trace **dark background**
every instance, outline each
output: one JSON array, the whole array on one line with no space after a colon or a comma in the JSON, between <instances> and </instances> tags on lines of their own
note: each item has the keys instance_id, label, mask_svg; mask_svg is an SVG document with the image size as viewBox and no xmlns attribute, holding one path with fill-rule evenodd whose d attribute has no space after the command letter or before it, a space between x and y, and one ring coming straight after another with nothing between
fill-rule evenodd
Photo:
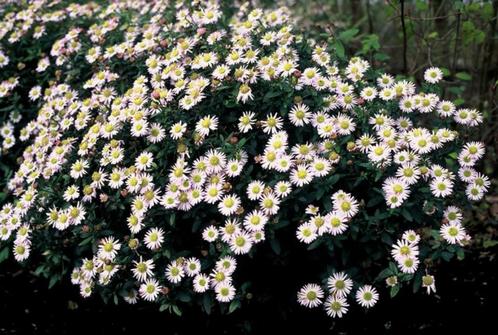
<instances>
[{"instance_id":1,"label":"dark background","mask_svg":"<svg viewBox=\"0 0 498 335\"><path fill-rule=\"evenodd\" d=\"M446 263L439 267L437 274L437 294L429 296L423 291L413 294L410 287L405 287L393 300L383 295L377 305L366 312L350 300L351 310L343 319L328 318L322 309L306 309L296 304L294 280L286 280L297 267L291 264L277 265L269 258L257 257L242 264L240 270L247 272L239 275L253 281L253 300L245 301L242 307L229 315L221 315L215 307L211 315L205 315L199 307L184 311L181 317L164 312L159 312L156 304L140 303L136 305L104 305L97 294L86 301L79 297L78 288L65 281L49 290L45 280L36 279L27 273L4 271L6 267L16 271L14 264L3 264L0 279L0 334L113 334L126 333L189 334L200 331L207 331L211 334L265 334L271 331L279 334L294 333L298 330L309 333L360 334L427 334L454 331L459 334L465 331L476 334L495 327L497 293L496 286L496 268L498 264L494 255L497 251L491 248L489 253L470 252L463 261ZM272 253L262 245L258 253ZM307 272L301 267L301 273ZM256 299L263 296L265 300Z\"/></svg>"}]
</instances>

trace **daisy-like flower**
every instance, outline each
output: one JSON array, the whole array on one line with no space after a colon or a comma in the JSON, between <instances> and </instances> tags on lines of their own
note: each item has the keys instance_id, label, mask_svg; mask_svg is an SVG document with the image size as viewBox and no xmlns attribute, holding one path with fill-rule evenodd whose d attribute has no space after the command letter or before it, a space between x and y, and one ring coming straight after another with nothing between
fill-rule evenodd
<instances>
[{"instance_id":1,"label":"daisy-like flower","mask_svg":"<svg viewBox=\"0 0 498 335\"><path fill-rule=\"evenodd\" d=\"M436 177L431 181L430 186L432 192L434 196L439 197L446 197L452 194L453 188L453 183L450 179L443 177Z\"/></svg>"},{"instance_id":2,"label":"daisy-like flower","mask_svg":"<svg viewBox=\"0 0 498 335\"><path fill-rule=\"evenodd\" d=\"M427 294L430 294L432 292L436 292L435 284L435 280L434 276L428 274L422 277L422 287L426 288L427 292Z\"/></svg>"},{"instance_id":3,"label":"daisy-like flower","mask_svg":"<svg viewBox=\"0 0 498 335\"><path fill-rule=\"evenodd\" d=\"M320 286L316 284L307 284L298 291L297 296L298 303L304 306L309 308L313 308L318 306L322 304L322 300L324 296L324 292Z\"/></svg>"},{"instance_id":4,"label":"daisy-like flower","mask_svg":"<svg viewBox=\"0 0 498 335\"><path fill-rule=\"evenodd\" d=\"M418 256L419 252L417 244L403 239L402 240L398 240L391 251L391 254L395 260L399 263L401 263L407 258L414 258Z\"/></svg>"},{"instance_id":5,"label":"daisy-like flower","mask_svg":"<svg viewBox=\"0 0 498 335\"><path fill-rule=\"evenodd\" d=\"M448 221L448 223L456 224L460 224L462 221L463 215L461 209L455 206L448 206L443 213L443 217Z\"/></svg>"},{"instance_id":6,"label":"daisy-like flower","mask_svg":"<svg viewBox=\"0 0 498 335\"><path fill-rule=\"evenodd\" d=\"M193 288L195 292L200 293L206 292L209 288L209 277L204 274L197 274L194 279L193 282Z\"/></svg>"},{"instance_id":7,"label":"daisy-like flower","mask_svg":"<svg viewBox=\"0 0 498 335\"><path fill-rule=\"evenodd\" d=\"M475 201L481 200L483 198L484 194L484 189L480 186L474 183L470 183L466 188L466 194L468 198L469 199Z\"/></svg>"},{"instance_id":8,"label":"daisy-like flower","mask_svg":"<svg viewBox=\"0 0 498 335\"><path fill-rule=\"evenodd\" d=\"M336 118L336 124L338 133L342 135L348 135L352 133L355 129L356 125L352 118L348 116L343 114L339 114Z\"/></svg>"},{"instance_id":9,"label":"daisy-like flower","mask_svg":"<svg viewBox=\"0 0 498 335\"><path fill-rule=\"evenodd\" d=\"M462 151L467 155L469 155L472 159L477 160L478 160L483 157L483 156L485 152L485 147L483 143L479 142L470 142L465 144Z\"/></svg>"},{"instance_id":10,"label":"daisy-like flower","mask_svg":"<svg viewBox=\"0 0 498 335\"><path fill-rule=\"evenodd\" d=\"M402 166L399 167L396 173L396 177L398 177L402 182L408 184L406 185L411 185L416 183L418 180L420 176L420 170L412 164L411 163L407 163Z\"/></svg>"},{"instance_id":11,"label":"daisy-like flower","mask_svg":"<svg viewBox=\"0 0 498 335\"><path fill-rule=\"evenodd\" d=\"M245 103L249 100L251 100L253 99L252 90L249 85L245 84L243 84L239 87L239 91L237 97L237 102L241 101L239 102Z\"/></svg>"},{"instance_id":12,"label":"daisy-like flower","mask_svg":"<svg viewBox=\"0 0 498 335\"><path fill-rule=\"evenodd\" d=\"M369 147L368 156L368 157L371 161L375 163L379 163L388 159L389 159L391 151L390 150L386 145L382 144L377 144L379 145L373 145Z\"/></svg>"},{"instance_id":13,"label":"daisy-like flower","mask_svg":"<svg viewBox=\"0 0 498 335\"><path fill-rule=\"evenodd\" d=\"M241 202L239 197L235 195L227 195L222 198L218 204L218 208L221 214L228 216L232 215L236 212L239 207Z\"/></svg>"},{"instance_id":14,"label":"daisy-like flower","mask_svg":"<svg viewBox=\"0 0 498 335\"><path fill-rule=\"evenodd\" d=\"M279 205L280 205L281 200L271 192L268 193L263 195L260 200L259 204L264 213L268 215L273 215L277 213L280 207Z\"/></svg>"},{"instance_id":15,"label":"daisy-like flower","mask_svg":"<svg viewBox=\"0 0 498 335\"><path fill-rule=\"evenodd\" d=\"M31 248L31 246L28 239L24 241L21 241L17 243L14 243L13 250L14 257L16 261L21 262L25 260L29 257Z\"/></svg>"},{"instance_id":16,"label":"daisy-like flower","mask_svg":"<svg viewBox=\"0 0 498 335\"><path fill-rule=\"evenodd\" d=\"M148 278L153 276L153 271L155 267L153 260L149 260L143 261L141 258L140 261L133 261L134 266L132 269L133 276L138 280L142 282L146 281L147 279Z\"/></svg>"},{"instance_id":17,"label":"daisy-like flower","mask_svg":"<svg viewBox=\"0 0 498 335\"><path fill-rule=\"evenodd\" d=\"M283 198L287 196L291 193L292 189L292 187L290 183L285 181L280 181L275 185L274 190L275 193L278 197Z\"/></svg>"},{"instance_id":18,"label":"daisy-like flower","mask_svg":"<svg viewBox=\"0 0 498 335\"><path fill-rule=\"evenodd\" d=\"M173 139L177 140L177 139L181 138L186 131L187 129L187 125L181 121L180 121L171 126L170 131L170 135Z\"/></svg>"},{"instance_id":19,"label":"daisy-like flower","mask_svg":"<svg viewBox=\"0 0 498 335\"><path fill-rule=\"evenodd\" d=\"M162 141L165 137L165 131L163 127L159 124L157 123L153 123L150 127L149 134L147 138L150 142L154 143L158 143Z\"/></svg>"},{"instance_id":20,"label":"daisy-like flower","mask_svg":"<svg viewBox=\"0 0 498 335\"><path fill-rule=\"evenodd\" d=\"M166 276L168 280L170 282L175 284L180 282L184 276L185 274L184 267L179 262L175 261L168 265L166 269Z\"/></svg>"},{"instance_id":21,"label":"daisy-like flower","mask_svg":"<svg viewBox=\"0 0 498 335\"><path fill-rule=\"evenodd\" d=\"M313 175L318 177L322 177L328 175L332 168L332 167L329 161L321 158L317 158L313 160L313 161L310 165L311 170Z\"/></svg>"},{"instance_id":22,"label":"daisy-like flower","mask_svg":"<svg viewBox=\"0 0 498 335\"><path fill-rule=\"evenodd\" d=\"M136 304L138 301L138 293L135 289L131 289L133 290L128 291L127 295L122 298L129 304Z\"/></svg>"},{"instance_id":23,"label":"daisy-like flower","mask_svg":"<svg viewBox=\"0 0 498 335\"><path fill-rule=\"evenodd\" d=\"M78 160L74 163L71 166L70 176L75 179L77 179L83 177L86 173L89 166L88 162L85 160L80 160L82 159Z\"/></svg>"},{"instance_id":24,"label":"daisy-like flower","mask_svg":"<svg viewBox=\"0 0 498 335\"><path fill-rule=\"evenodd\" d=\"M225 256L217 261L215 267L217 271L221 271L227 275L231 275L235 270L237 265L236 259L231 256Z\"/></svg>"},{"instance_id":25,"label":"daisy-like flower","mask_svg":"<svg viewBox=\"0 0 498 335\"><path fill-rule=\"evenodd\" d=\"M311 115L309 112L309 107L301 103L300 103L296 105L290 110L289 117L289 118L292 124L296 126L303 126L306 124L310 123Z\"/></svg>"},{"instance_id":26,"label":"daisy-like flower","mask_svg":"<svg viewBox=\"0 0 498 335\"><path fill-rule=\"evenodd\" d=\"M282 77L287 77L291 75L296 69L296 65L292 60L288 60L281 63L278 68L278 74L279 72Z\"/></svg>"},{"instance_id":27,"label":"daisy-like flower","mask_svg":"<svg viewBox=\"0 0 498 335\"><path fill-rule=\"evenodd\" d=\"M144 238L144 240L146 247L152 250L159 249L164 241L164 232L162 228L152 228L147 231L147 232Z\"/></svg>"},{"instance_id":28,"label":"daisy-like flower","mask_svg":"<svg viewBox=\"0 0 498 335\"><path fill-rule=\"evenodd\" d=\"M432 68L428 68L424 73L424 80L432 84L438 83L443 77L443 73L439 68L435 67L430 67Z\"/></svg>"},{"instance_id":29,"label":"daisy-like flower","mask_svg":"<svg viewBox=\"0 0 498 335\"><path fill-rule=\"evenodd\" d=\"M195 128L198 133L203 137L207 136L210 132L216 130L218 126L218 118L215 116L209 116L209 115L200 119L197 123Z\"/></svg>"},{"instance_id":30,"label":"daisy-like flower","mask_svg":"<svg viewBox=\"0 0 498 335\"><path fill-rule=\"evenodd\" d=\"M148 152L143 152L136 158L135 163L136 168L141 171L144 171L150 168L153 162L153 157L152 153Z\"/></svg>"},{"instance_id":31,"label":"daisy-like flower","mask_svg":"<svg viewBox=\"0 0 498 335\"><path fill-rule=\"evenodd\" d=\"M206 154L206 167L207 167L206 171L209 173L216 173L220 172L224 167L225 169L226 162L226 158L225 154L218 150L209 150Z\"/></svg>"},{"instance_id":32,"label":"daisy-like flower","mask_svg":"<svg viewBox=\"0 0 498 335\"><path fill-rule=\"evenodd\" d=\"M230 242L230 248L234 253L238 255L243 254L247 254L250 250L252 246L253 242L251 237L250 234L249 234L245 232L241 231L239 232L234 234Z\"/></svg>"},{"instance_id":33,"label":"daisy-like flower","mask_svg":"<svg viewBox=\"0 0 498 335\"><path fill-rule=\"evenodd\" d=\"M413 274L417 270L419 263L419 262L418 258L408 257L405 258L399 262L400 270L404 273Z\"/></svg>"},{"instance_id":34,"label":"daisy-like flower","mask_svg":"<svg viewBox=\"0 0 498 335\"><path fill-rule=\"evenodd\" d=\"M250 200L256 200L260 199L263 194L264 188L265 190L265 185L260 181L253 181L248 185L247 190L247 195Z\"/></svg>"},{"instance_id":35,"label":"daisy-like flower","mask_svg":"<svg viewBox=\"0 0 498 335\"><path fill-rule=\"evenodd\" d=\"M378 94L377 90L373 87L365 87L360 93L361 98L362 98L367 101L371 101L376 98L377 94Z\"/></svg>"},{"instance_id":36,"label":"daisy-like flower","mask_svg":"<svg viewBox=\"0 0 498 335\"><path fill-rule=\"evenodd\" d=\"M218 238L219 234L219 233L216 227L211 225L211 226L206 227L203 231L202 236L205 241L209 242L213 242Z\"/></svg>"},{"instance_id":37,"label":"daisy-like flower","mask_svg":"<svg viewBox=\"0 0 498 335\"><path fill-rule=\"evenodd\" d=\"M282 118L276 114L271 114L265 119L267 120L262 121L263 131L266 133L272 134L276 132L282 128L283 122Z\"/></svg>"},{"instance_id":38,"label":"daisy-like flower","mask_svg":"<svg viewBox=\"0 0 498 335\"><path fill-rule=\"evenodd\" d=\"M437 111L440 116L445 117L451 117L454 113L456 109L455 105L451 102L449 101L440 101L437 106Z\"/></svg>"},{"instance_id":39,"label":"daisy-like flower","mask_svg":"<svg viewBox=\"0 0 498 335\"><path fill-rule=\"evenodd\" d=\"M216 299L221 302L225 302L224 303L232 301L235 296L236 291L233 285L228 282L223 282L215 286Z\"/></svg>"},{"instance_id":40,"label":"daisy-like flower","mask_svg":"<svg viewBox=\"0 0 498 335\"><path fill-rule=\"evenodd\" d=\"M41 86L33 86L30 91L28 96L30 100L34 101L38 99L41 95Z\"/></svg>"},{"instance_id":41,"label":"daisy-like flower","mask_svg":"<svg viewBox=\"0 0 498 335\"><path fill-rule=\"evenodd\" d=\"M355 296L356 298L357 303L364 307L369 308L375 305L379 299L379 295L376 289L370 285L364 285L358 289Z\"/></svg>"},{"instance_id":42,"label":"daisy-like flower","mask_svg":"<svg viewBox=\"0 0 498 335\"><path fill-rule=\"evenodd\" d=\"M246 133L252 129L255 122L254 117L255 117L255 113L251 112L244 112L240 118L239 119L238 127L241 133Z\"/></svg>"},{"instance_id":43,"label":"daisy-like flower","mask_svg":"<svg viewBox=\"0 0 498 335\"><path fill-rule=\"evenodd\" d=\"M346 231L348 227L346 223L348 219L345 215L336 211L329 213L325 216L324 221L325 219L325 226L327 230L327 232L334 236L341 234L345 231Z\"/></svg>"},{"instance_id":44,"label":"daisy-like flower","mask_svg":"<svg viewBox=\"0 0 498 335\"><path fill-rule=\"evenodd\" d=\"M72 185L68 187L64 193L63 197L68 203L70 200L74 200L76 199L80 196L79 191L79 189L77 185Z\"/></svg>"},{"instance_id":45,"label":"daisy-like flower","mask_svg":"<svg viewBox=\"0 0 498 335\"><path fill-rule=\"evenodd\" d=\"M416 231L410 230L408 230L404 232L402 236L402 239L412 244L417 244L420 240L420 235L415 232Z\"/></svg>"},{"instance_id":46,"label":"daisy-like flower","mask_svg":"<svg viewBox=\"0 0 498 335\"><path fill-rule=\"evenodd\" d=\"M448 224L443 224L441 228L440 229L440 233L444 240L451 244L457 244L459 243L466 238L466 232L463 226L459 223L446 223Z\"/></svg>"},{"instance_id":47,"label":"daisy-like flower","mask_svg":"<svg viewBox=\"0 0 498 335\"><path fill-rule=\"evenodd\" d=\"M230 69L227 65L221 64L222 65L218 65L213 71L212 74L213 78L220 80L224 79L224 78L230 74Z\"/></svg>"},{"instance_id":48,"label":"daisy-like flower","mask_svg":"<svg viewBox=\"0 0 498 335\"><path fill-rule=\"evenodd\" d=\"M192 277L196 275L200 272L201 268L201 264L199 260L196 258L193 257L186 260L185 263L184 269L187 276Z\"/></svg>"},{"instance_id":49,"label":"daisy-like flower","mask_svg":"<svg viewBox=\"0 0 498 335\"><path fill-rule=\"evenodd\" d=\"M139 293L142 299L149 301L155 301L159 295L161 288L161 287L156 279L149 279L145 281L145 282L141 284L139 289Z\"/></svg>"},{"instance_id":50,"label":"daisy-like flower","mask_svg":"<svg viewBox=\"0 0 498 335\"><path fill-rule=\"evenodd\" d=\"M121 245L114 237L110 236L111 237L104 238L99 246L99 257L112 261L117 256L117 252L121 249Z\"/></svg>"},{"instance_id":51,"label":"daisy-like flower","mask_svg":"<svg viewBox=\"0 0 498 335\"><path fill-rule=\"evenodd\" d=\"M268 220L268 218L262 211L254 210L245 217L243 224L244 224L244 228L250 231L259 231L263 230Z\"/></svg>"},{"instance_id":52,"label":"daisy-like flower","mask_svg":"<svg viewBox=\"0 0 498 335\"><path fill-rule=\"evenodd\" d=\"M340 318L345 314L347 313L349 305L345 297L337 296L329 296L326 300L324 304L327 315L331 317L336 317Z\"/></svg>"},{"instance_id":53,"label":"daisy-like flower","mask_svg":"<svg viewBox=\"0 0 498 335\"><path fill-rule=\"evenodd\" d=\"M204 198L207 203L213 204L217 202L222 198L223 192L222 185L220 184L208 184L205 189Z\"/></svg>"},{"instance_id":54,"label":"daisy-like flower","mask_svg":"<svg viewBox=\"0 0 498 335\"><path fill-rule=\"evenodd\" d=\"M302 187L303 185L308 184L312 181L313 177L313 173L309 166L304 164L299 164L301 165L296 166L296 168L292 170L290 177L290 179L291 183L299 187Z\"/></svg>"},{"instance_id":55,"label":"daisy-like flower","mask_svg":"<svg viewBox=\"0 0 498 335\"><path fill-rule=\"evenodd\" d=\"M244 163L239 160L232 159L228 161L226 165L227 170L226 171L228 176L230 177L234 177L239 176L242 171L243 167L244 167Z\"/></svg>"},{"instance_id":56,"label":"daisy-like flower","mask_svg":"<svg viewBox=\"0 0 498 335\"><path fill-rule=\"evenodd\" d=\"M399 198L399 202L395 204L391 204L391 207L396 207L400 205L408 196L410 192L407 184L401 179L390 177L384 181L383 190L387 198L394 194Z\"/></svg>"},{"instance_id":57,"label":"daisy-like flower","mask_svg":"<svg viewBox=\"0 0 498 335\"><path fill-rule=\"evenodd\" d=\"M330 276L327 280L327 285L330 292L332 294L336 297L346 297L350 293L353 283L353 281L343 272L338 272Z\"/></svg>"},{"instance_id":58,"label":"daisy-like flower","mask_svg":"<svg viewBox=\"0 0 498 335\"><path fill-rule=\"evenodd\" d=\"M132 123L131 131L131 135L135 137L140 137L145 136L149 134L149 126L148 122L142 119Z\"/></svg>"},{"instance_id":59,"label":"daisy-like flower","mask_svg":"<svg viewBox=\"0 0 498 335\"><path fill-rule=\"evenodd\" d=\"M317 230L316 226L313 225L309 223L304 223L299 226L297 230L296 235L299 241L304 243L309 244L314 241L318 237Z\"/></svg>"},{"instance_id":60,"label":"daisy-like flower","mask_svg":"<svg viewBox=\"0 0 498 335\"><path fill-rule=\"evenodd\" d=\"M349 194L340 190L335 193L332 197L333 207L335 211L339 214L344 216L350 218L356 215L359 210L359 205L355 198Z\"/></svg>"}]
</instances>

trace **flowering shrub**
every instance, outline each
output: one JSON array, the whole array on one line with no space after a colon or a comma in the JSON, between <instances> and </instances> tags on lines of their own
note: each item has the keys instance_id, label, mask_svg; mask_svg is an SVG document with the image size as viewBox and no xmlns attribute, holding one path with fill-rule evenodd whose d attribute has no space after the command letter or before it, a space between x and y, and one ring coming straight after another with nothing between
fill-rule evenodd
<instances>
[{"instance_id":1,"label":"flowering shrub","mask_svg":"<svg viewBox=\"0 0 498 335\"><path fill-rule=\"evenodd\" d=\"M239 307L247 290L247 282L237 276L237 259L253 254L259 243L268 243L279 254L278 230L291 228L304 249L326 248L330 253L322 278L310 278L297 293L297 301L305 307L323 306L328 316L342 317L354 301L366 308L374 306L387 283L393 297L402 286L424 287L428 293L436 291L432 268L440 261L464 256L463 248L470 239L462 223L464 210L471 200L480 200L489 186L489 179L473 168L484 153L484 145L468 138L483 119L477 110L458 107L441 97L442 70L429 68L419 89L412 81L385 74L358 57L340 62L331 46L296 32L287 8L266 11L243 5L231 16L232 8L221 8L217 2L119 1L106 5L90 2L84 5L39 0L26 7L15 4L5 4L0 31L0 65L6 78L0 86L1 106L16 106L23 97L37 112L21 121L18 107L1 128L4 155L17 158L19 166L8 182L10 200L2 206L0 217L1 260L10 254L24 266L33 266L35 274L49 278L51 286L64 278L79 286L83 298L97 291L105 300L156 301L162 308L180 314L182 303L196 304L209 313L216 301L228 312ZM23 146L23 153L17 157L15 145Z\"/></svg>"}]
</instances>

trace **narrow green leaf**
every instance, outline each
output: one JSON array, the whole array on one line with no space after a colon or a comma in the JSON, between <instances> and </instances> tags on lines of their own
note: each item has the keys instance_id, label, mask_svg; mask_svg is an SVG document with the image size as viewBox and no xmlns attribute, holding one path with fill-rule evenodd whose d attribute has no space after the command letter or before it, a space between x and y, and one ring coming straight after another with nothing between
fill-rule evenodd
<instances>
[{"instance_id":1,"label":"narrow green leaf","mask_svg":"<svg viewBox=\"0 0 498 335\"><path fill-rule=\"evenodd\" d=\"M229 314L230 314L240 307L241 304L239 300L235 300L233 301L232 301L229 307L228 315Z\"/></svg>"},{"instance_id":2,"label":"narrow green leaf","mask_svg":"<svg viewBox=\"0 0 498 335\"><path fill-rule=\"evenodd\" d=\"M455 74L455 77L461 80L463 80L468 81L472 79L472 76L469 74L465 72L459 72Z\"/></svg>"},{"instance_id":3,"label":"narrow green leaf","mask_svg":"<svg viewBox=\"0 0 498 335\"><path fill-rule=\"evenodd\" d=\"M395 297L398 293L400 289L400 286L398 285L394 285L396 286L391 287L390 294L391 298Z\"/></svg>"}]
</instances>

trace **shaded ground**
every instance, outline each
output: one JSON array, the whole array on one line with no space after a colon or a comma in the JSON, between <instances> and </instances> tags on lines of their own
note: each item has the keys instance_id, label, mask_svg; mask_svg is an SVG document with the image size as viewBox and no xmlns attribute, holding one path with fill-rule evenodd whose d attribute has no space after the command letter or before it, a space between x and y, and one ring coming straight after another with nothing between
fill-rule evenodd
<instances>
[{"instance_id":1,"label":"shaded ground","mask_svg":"<svg viewBox=\"0 0 498 335\"><path fill-rule=\"evenodd\" d=\"M266 333L273 330L277 335L307 329L306 333L363 334L429 334L454 330L458 333L468 330L475 334L495 325L495 302L498 297L495 287L497 283L497 261L492 257L480 257L476 254L470 254L464 261L445 264L440 267L437 282L438 296L429 296L420 292L414 296L406 287L395 300L384 297L375 308L365 313L355 306L345 319L335 322L320 311L300 308L289 295L290 284L285 281L286 271L274 271L270 282L263 272L253 273L254 287L265 287L261 293L267 296L272 293L270 300L247 304L232 314L225 316L216 315L206 316L198 311L185 311L181 318L157 311L157 307L152 305L127 306L104 305L98 297L83 301L79 298L76 286L57 286L51 290L46 289L47 282L34 280L25 274L13 275L0 274L0 334L75 334L84 333L97 334L144 333L149 330L151 334L189 334L200 330L215 334ZM68 298L78 302L78 307L72 311L69 307ZM7 272L3 263L2 274Z\"/></svg>"}]
</instances>

